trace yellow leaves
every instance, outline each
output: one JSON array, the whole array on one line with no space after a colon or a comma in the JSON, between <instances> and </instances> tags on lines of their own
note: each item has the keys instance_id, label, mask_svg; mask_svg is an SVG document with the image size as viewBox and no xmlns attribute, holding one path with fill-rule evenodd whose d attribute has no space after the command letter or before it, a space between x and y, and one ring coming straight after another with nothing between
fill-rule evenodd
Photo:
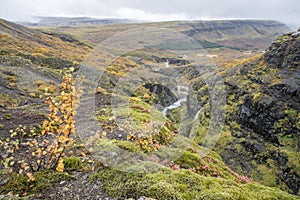
<instances>
[{"instance_id":1,"label":"yellow leaves","mask_svg":"<svg viewBox=\"0 0 300 200\"><path fill-rule=\"evenodd\" d=\"M26 169L27 163L22 163L21 162L20 167L24 169L25 167Z\"/></svg>"},{"instance_id":2,"label":"yellow leaves","mask_svg":"<svg viewBox=\"0 0 300 200\"><path fill-rule=\"evenodd\" d=\"M66 89L67 85L66 82L62 82L64 83L60 83L62 84L60 85L62 89L62 90Z\"/></svg>"},{"instance_id":3,"label":"yellow leaves","mask_svg":"<svg viewBox=\"0 0 300 200\"><path fill-rule=\"evenodd\" d=\"M72 107L68 107L65 109L68 113L72 113L73 109Z\"/></svg>"},{"instance_id":4,"label":"yellow leaves","mask_svg":"<svg viewBox=\"0 0 300 200\"><path fill-rule=\"evenodd\" d=\"M50 104L49 107L50 110L54 110L55 108L56 107L52 104Z\"/></svg>"},{"instance_id":5,"label":"yellow leaves","mask_svg":"<svg viewBox=\"0 0 300 200\"><path fill-rule=\"evenodd\" d=\"M100 93L107 94L107 91L101 87L99 86L98 85L97 92Z\"/></svg>"},{"instance_id":6,"label":"yellow leaves","mask_svg":"<svg viewBox=\"0 0 300 200\"><path fill-rule=\"evenodd\" d=\"M64 148L62 147L60 147L57 151L57 153L59 153L63 152Z\"/></svg>"},{"instance_id":7,"label":"yellow leaves","mask_svg":"<svg viewBox=\"0 0 300 200\"><path fill-rule=\"evenodd\" d=\"M74 122L73 116L69 116L69 117L66 122L70 124L73 124Z\"/></svg>"},{"instance_id":8,"label":"yellow leaves","mask_svg":"<svg viewBox=\"0 0 300 200\"><path fill-rule=\"evenodd\" d=\"M70 130L70 134L71 132L74 136L76 133L76 131L74 127L73 126Z\"/></svg>"},{"instance_id":9,"label":"yellow leaves","mask_svg":"<svg viewBox=\"0 0 300 200\"><path fill-rule=\"evenodd\" d=\"M74 116L78 113L74 110L74 112L73 110L71 114Z\"/></svg>"},{"instance_id":10,"label":"yellow leaves","mask_svg":"<svg viewBox=\"0 0 300 200\"><path fill-rule=\"evenodd\" d=\"M65 91L62 91L61 94L61 96L65 96L66 92L65 94Z\"/></svg>"},{"instance_id":11,"label":"yellow leaves","mask_svg":"<svg viewBox=\"0 0 300 200\"><path fill-rule=\"evenodd\" d=\"M42 149L41 148L37 148L36 152L36 156L40 158L42 153Z\"/></svg>"},{"instance_id":12,"label":"yellow leaves","mask_svg":"<svg viewBox=\"0 0 300 200\"><path fill-rule=\"evenodd\" d=\"M64 136L67 137L69 136L70 132L70 130L66 129L63 131Z\"/></svg>"},{"instance_id":13,"label":"yellow leaves","mask_svg":"<svg viewBox=\"0 0 300 200\"><path fill-rule=\"evenodd\" d=\"M69 151L68 154L68 156L70 156L74 155L74 152L73 151Z\"/></svg>"},{"instance_id":14,"label":"yellow leaves","mask_svg":"<svg viewBox=\"0 0 300 200\"><path fill-rule=\"evenodd\" d=\"M46 144L50 141L46 140L43 140L42 145L45 146L46 146Z\"/></svg>"},{"instance_id":15,"label":"yellow leaves","mask_svg":"<svg viewBox=\"0 0 300 200\"><path fill-rule=\"evenodd\" d=\"M63 159L59 159L58 164L56 168L56 171L59 172L63 172L64 170L64 168Z\"/></svg>"},{"instance_id":16,"label":"yellow leaves","mask_svg":"<svg viewBox=\"0 0 300 200\"><path fill-rule=\"evenodd\" d=\"M2 154L4 155L2 165L6 168L17 173L26 175L30 181L34 181L33 172L43 169L56 169L59 173L64 171L63 157L66 155L64 154L71 155L75 153L69 150L73 144L73 136L75 136L75 124L74 117L76 114L75 109L79 101L79 96L80 92L74 87L74 80L71 74L66 74L59 95L55 97L48 96L47 99L46 104L48 104L50 113L47 115L47 119L43 121L40 134L36 130L30 129L30 133L26 128L21 126L16 129L10 131L10 136L5 140L0 140L1 150L6 151ZM20 160L16 159L24 155L28 157L24 160ZM26 151L25 153L23 149L18 149L21 145L25 147ZM19 155L14 157L4 156L7 155ZM15 138L24 137L20 141ZM82 156L85 156L85 153L81 153Z\"/></svg>"},{"instance_id":17,"label":"yellow leaves","mask_svg":"<svg viewBox=\"0 0 300 200\"><path fill-rule=\"evenodd\" d=\"M48 152L47 151L43 151L42 154L44 156L46 156Z\"/></svg>"},{"instance_id":18,"label":"yellow leaves","mask_svg":"<svg viewBox=\"0 0 300 200\"><path fill-rule=\"evenodd\" d=\"M10 136L12 138L16 136L17 136L17 132L13 132Z\"/></svg>"},{"instance_id":19,"label":"yellow leaves","mask_svg":"<svg viewBox=\"0 0 300 200\"><path fill-rule=\"evenodd\" d=\"M34 181L35 179L33 176L33 174L29 172L27 172L26 175L29 179L30 181Z\"/></svg>"},{"instance_id":20,"label":"yellow leaves","mask_svg":"<svg viewBox=\"0 0 300 200\"><path fill-rule=\"evenodd\" d=\"M107 132L105 131L103 131L102 135L105 137L107 134Z\"/></svg>"},{"instance_id":21,"label":"yellow leaves","mask_svg":"<svg viewBox=\"0 0 300 200\"><path fill-rule=\"evenodd\" d=\"M145 93L143 96L144 99L149 99L150 98L149 94Z\"/></svg>"},{"instance_id":22,"label":"yellow leaves","mask_svg":"<svg viewBox=\"0 0 300 200\"><path fill-rule=\"evenodd\" d=\"M85 157L86 155L86 153L82 151L80 153L81 156Z\"/></svg>"},{"instance_id":23,"label":"yellow leaves","mask_svg":"<svg viewBox=\"0 0 300 200\"><path fill-rule=\"evenodd\" d=\"M58 137L58 141L63 144L70 140L71 139L63 135L62 135Z\"/></svg>"}]
</instances>

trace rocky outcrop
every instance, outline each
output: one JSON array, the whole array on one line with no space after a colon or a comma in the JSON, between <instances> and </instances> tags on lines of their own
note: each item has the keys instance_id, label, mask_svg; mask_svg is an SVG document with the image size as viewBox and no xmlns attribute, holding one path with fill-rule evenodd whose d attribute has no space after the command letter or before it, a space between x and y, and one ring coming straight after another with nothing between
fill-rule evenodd
<instances>
[{"instance_id":1,"label":"rocky outcrop","mask_svg":"<svg viewBox=\"0 0 300 200\"><path fill-rule=\"evenodd\" d=\"M277 186L299 196L300 182L299 160L300 144L300 68L300 36L299 31L281 36L268 48L263 56L253 61L250 61L233 69L227 70L224 80L226 87L227 95L226 126L229 130L232 136L227 136L222 140L220 140L216 148L226 163L233 169L251 177L256 180L270 186ZM199 90L202 96L198 95L200 100L203 95L203 90Z\"/></svg>"},{"instance_id":2,"label":"rocky outcrop","mask_svg":"<svg viewBox=\"0 0 300 200\"><path fill-rule=\"evenodd\" d=\"M299 38L300 36L300 32L298 31L299 32L294 32L284 35L280 37L274 42L272 44L267 50L264 56L264 59L267 64L272 67L279 68L287 68L298 69L300 64L300 42ZM299 74L297 74L298 76L299 78Z\"/></svg>"},{"instance_id":3,"label":"rocky outcrop","mask_svg":"<svg viewBox=\"0 0 300 200\"><path fill-rule=\"evenodd\" d=\"M177 98L170 89L164 86L159 84L154 84L150 83L143 86L148 89L149 89L150 92L156 94L157 96L158 97L156 102L155 103L155 104L159 104L164 107L168 106L178 100Z\"/></svg>"}]
</instances>

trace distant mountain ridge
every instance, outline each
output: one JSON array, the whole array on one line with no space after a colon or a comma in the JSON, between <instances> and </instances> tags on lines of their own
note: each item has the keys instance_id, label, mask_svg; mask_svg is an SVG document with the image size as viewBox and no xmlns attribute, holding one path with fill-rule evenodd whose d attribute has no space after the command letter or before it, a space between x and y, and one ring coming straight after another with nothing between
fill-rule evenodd
<instances>
[{"instance_id":1,"label":"distant mountain ridge","mask_svg":"<svg viewBox=\"0 0 300 200\"><path fill-rule=\"evenodd\" d=\"M86 17L37 17L38 21L34 23L30 22L18 22L18 23L23 25L32 27L37 26L85 26L96 25L111 24L130 23L137 22L137 21L126 19L109 18L101 19Z\"/></svg>"},{"instance_id":2,"label":"distant mountain ridge","mask_svg":"<svg viewBox=\"0 0 300 200\"><path fill-rule=\"evenodd\" d=\"M115 34L133 29L142 29L146 27L168 29L168 30L183 33L199 42L204 48L218 48L222 47L240 50L265 50L271 43L274 40L280 35L292 31L289 27L283 23L272 20L217 20L205 21L201 20L191 21L179 21L157 22L139 22L125 23L126 21L119 20L105 21L98 21L102 23L111 23L110 26L97 26L97 23L93 24L84 19L79 18L77 25L61 26L56 25L45 27L38 27L46 32L55 32L53 33L61 32L73 35L83 41L96 45Z\"/></svg>"}]
</instances>

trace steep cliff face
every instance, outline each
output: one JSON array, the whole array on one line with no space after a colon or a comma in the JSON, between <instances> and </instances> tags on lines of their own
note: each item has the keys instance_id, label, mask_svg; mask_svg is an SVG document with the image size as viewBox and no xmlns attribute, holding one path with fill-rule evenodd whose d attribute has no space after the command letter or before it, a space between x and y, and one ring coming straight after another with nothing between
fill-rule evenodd
<instances>
[{"instance_id":1,"label":"steep cliff face","mask_svg":"<svg viewBox=\"0 0 300 200\"><path fill-rule=\"evenodd\" d=\"M283 24L276 21L272 21L268 20L264 21L258 20L260 21L252 20L225 20L221 21L200 21L192 23L188 23L193 29L186 32L190 37L196 35L200 37L203 33L214 33L216 39L224 39L226 36L231 38L236 37L240 35L249 35L256 33L251 37L255 37L260 35L273 34L279 31L286 31L288 28Z\"/></svg>"},{"instance_id":2,"label":"steep cliff face","mask_svg":"<svg viewBox=\"0 0 300 200\"><path fill-rule=\"evenodd\" d=\"M245 20L226 20L222 21L200 21L192 23L186 23L191 28L183 32L192 37L201 41L207 40L221 45L238 48L245 49L264 49L279 35L287 32L290 29L285 25L275 21L265 20L267 21Z\"/></svg>"},{"instance_id":3,"label":"steep cliff face","mask_svg":"<svg viewBox=\"0 0 300 200\"><path fill-rule=\"evenodd\" d=\"M231 134L220 140L216 148L226 163L235 170L250 176L255 180L270 186L277 186L294 194L299 194L300 180L300 113L300 33L296 32L281 36L269 47L263 56L253 61L225 70L224 81L227 93L226 124L225 129L230 131Z\"/></svg>"},{"instance_id":4,"label":"steep cliff face","mask_svg":"<svg viewBox=\"0 0 300 200\"><path fill-rule=\"evenodd\" d=\"M262 59L265 65L261 66L272 70L275 72L269 74L269 78L272 77L272 80L265 80L257 74L257 78L253 80L257 82L261 85L259 96L255 103L254 98L246 98L242 112L247 115L238 117L242 123L255 130L262 133L267 133L266 139L268 139L274 143L281 145L280 136L292 134L294 136L295 142L298 140L298 151L300 150L299 139L299 121L297 113L299 114L300 109L300 70L299 66L300 62L300 47L299 32L280 37L271 46L267 51ZM255 127L254 120L260 122L260 126ZM284 122L281 120L286 117L289 119ZM248 109L250 114L248 114L244 111ZM285 128L279 126L280 125L289 126Z\"/></svg>"}]
</instances>

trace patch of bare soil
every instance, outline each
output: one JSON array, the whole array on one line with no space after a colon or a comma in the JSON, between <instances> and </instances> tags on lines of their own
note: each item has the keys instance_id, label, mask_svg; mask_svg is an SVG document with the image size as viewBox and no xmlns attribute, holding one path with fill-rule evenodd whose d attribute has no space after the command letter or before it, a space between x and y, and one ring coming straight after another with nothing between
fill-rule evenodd
<instances>
[{"instance_id":1,"label":"patch of bare soil","mask_svg":"<svg viewBox=\"0 0 300 200\"><path fill-rule=\"evenodd\" d=\"M23 109L17 108L19 109L0 109L0 137L3 138L9 136L9 131L13 129L13 130L17 128L20 125L30 127L30 126L34 126L41 125L45 117L42 113L45 111L43 111L37 112L37 110L33 111L34 110L29 110ZM38 108L41 109L43 108Z\"/></svg>"},{"instance_id":2,"label":"patch of bare soil","mask_svg":"<svg viewBox=\"0 0 300 200\"><path fill-rule=\"evenodd\" d=\"M33 199L42 200L46 200L50 199L57 200L63 200L67 199L78 200L115 200L115 198L109 197L109 195L104 191L104 187L101 181L97 180L98 181L93 181L89 180L90 173L82 172L77 172L74 174L75 178L74 179L67 181L63 181L59 183L57 183L54 187L50 188L47 188L47 189L34 197Z\"/></svg>"}]
</instances>

